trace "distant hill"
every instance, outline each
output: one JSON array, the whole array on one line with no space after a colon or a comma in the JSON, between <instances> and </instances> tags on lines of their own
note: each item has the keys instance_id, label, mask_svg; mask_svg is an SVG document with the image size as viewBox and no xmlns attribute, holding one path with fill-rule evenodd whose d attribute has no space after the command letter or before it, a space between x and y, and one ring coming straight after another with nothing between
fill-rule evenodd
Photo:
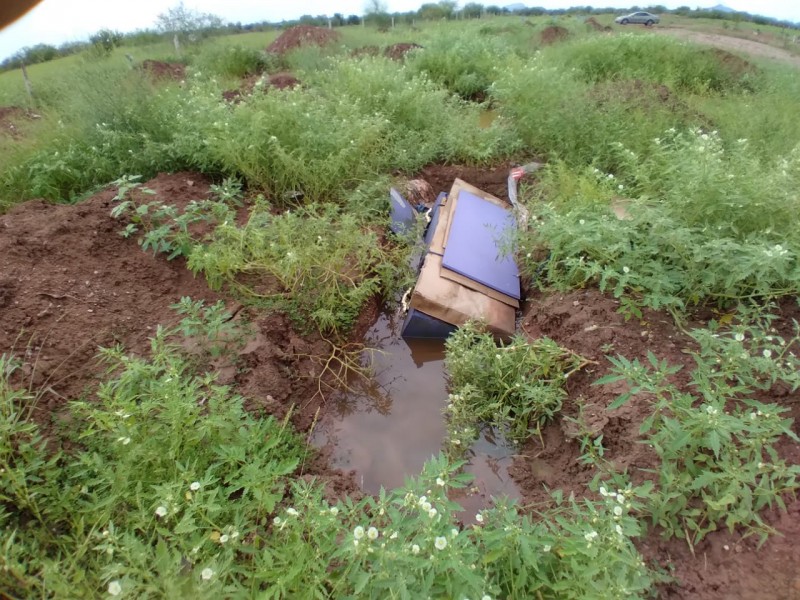
<instances>
[{"instance_id":1,"label":"distant hill","mask_svg":"<svg viewBox=\"0 0 800 600\"><path fill-rule=\"evenodd\" d=\"M521 3L513 3L515 4L511 4L504 6L504 8L511 12L522 10L528 8L525 4Z\"/></svg>"},{"instance_id":2,"label":"distant hill","mask_svg":"<svg viewBox=\"0 0 800 600\"><path fill-rule=\"evenodd\" d=\"M731 13L736 12L735 10L727 6L720 4L714 6L709 8L708 10L722 12Z\"/></svg>"}]
</instances>

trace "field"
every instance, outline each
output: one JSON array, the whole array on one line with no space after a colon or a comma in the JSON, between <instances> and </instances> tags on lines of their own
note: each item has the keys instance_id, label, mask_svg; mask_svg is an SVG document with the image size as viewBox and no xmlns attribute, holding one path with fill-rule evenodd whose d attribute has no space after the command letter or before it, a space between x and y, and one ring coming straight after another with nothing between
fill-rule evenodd
<instances>
[{"instance_id":1,"label":"field","mask_svg":"<svg viewBox=\"0 0 800 600\"><path fill-rule=\"evenodd\" d=\"M179 57L167 43L79 55L29 68L34 97L27 97L19 71L0 76L0 597L263 598L800 598L800 513L799 366L800 118L797 38L777 28L667 17L658 28L619 27L605 14L589 22L580 17L492 18L378 30L368 27L241 34L186 46ZM499 345L474 322L459 330L431 355L412 354L400 375L390 370L401 342L389 328L415 275L410 259L419 251L418 232L397 237L388 233L388 188L445 192L457 176L504 199L509 168L536 160L544 167L522 181L520 231L507 245L521 267L526 293L515 338ZM408 420L401 400L428 411ZM406 462L415 450L427 459L421 469Z\"/></svg>"}]
</instances>

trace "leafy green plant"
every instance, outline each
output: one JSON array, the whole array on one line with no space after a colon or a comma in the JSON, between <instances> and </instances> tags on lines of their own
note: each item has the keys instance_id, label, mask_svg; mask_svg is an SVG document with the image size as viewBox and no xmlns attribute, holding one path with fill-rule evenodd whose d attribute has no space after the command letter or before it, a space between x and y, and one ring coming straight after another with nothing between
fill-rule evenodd
<instances>
[{"instance_id":1,"label":"leafy green plant","mask_svg":"<svg viewBox=\"0 0 800 600\"><path fill-rule=\"evenodd\" d=\"M215 74L219 76L237 78L241 78L262 72L268 67L268 59L263 53L255 49L237 45L225 45L216 44L204 46L192 62L193 67L203 73Z\"/></svg>"},{"instance_id":2,"label":"leafy green plant","mask_svg":"<svg viewBox=\"0 0 800 600\"><path fill-rule=\"evenodd\" d=\"M706 332L695 333L702 342L690 384L694 392L681 391L671 378L681 368L671 366L650 354L646 365L620 357L609 359L613 366L611 374L599 380L598 384L624 380L630 388L609 407L614 409L640 394L652 403L652 413L643 422L640 431L659 458L660 466L654 471L656 486L649 498L646 509L655 525L662 527L665 535L683 537L692 545L722 525L731 531L738 526L760 533L763 541L771 530L758 514L764 507L776 505L785 509L782 495L800 489L800 466L786 464L774 446L783 435L800 442L791 429L792 420L781 416L789 410L774 404L765 404L749 397L755 387L769 387L774 381L786 381L797 387L796 368L786 364L768 348L763 349L760 357L751 356L744 344L747 336L752 336L757 329L739 327L729 336L709 338ZM762 330L756 334L749 351L758 348L759 341L785 349L787 342ZM753 366L738 373L730 361L734 353L747 355Z\"/></svg>"},{"instance_id":3,"label":"leafy green plant","mask_svg":"<svg viewBox=\"0 0 800 600\"><path fill-rule=\"evenodd\" d=\"M507 429L511 440L522 440L559 412L564 394L563 386L568 377L588 363L583 358L563 348L548 338L528 341L517 335L507 344L498 346L492 335L483 331L478 323L466 324L449 337L446 343L446 364L451 390L446 410L448 425L449 442L453 451L465 450L476 437L480 426L487 424Z\"/></svg>"},{"instance_id":4,"label":"leafy green plant","mask_svg":"<svg viewBox=\"0 0 800 600\"><path fill-rule=\"evenodd\" d=\"M391 247L380 240L377 234L355 216L341 211L334 205L313 205L273 215L267 205L263 204L252 209L248 223L238 228L231 219L217 227L207 245L196 246L189 256L188 267L196 273L204 273L212 288L218 289L224 284L229 285L251 302L267 303L286 311L303 327L313 324L322 332L343 333L352 325L366 301L377 294L392 290L401 270Z\"/></svg>"}]
</instances>

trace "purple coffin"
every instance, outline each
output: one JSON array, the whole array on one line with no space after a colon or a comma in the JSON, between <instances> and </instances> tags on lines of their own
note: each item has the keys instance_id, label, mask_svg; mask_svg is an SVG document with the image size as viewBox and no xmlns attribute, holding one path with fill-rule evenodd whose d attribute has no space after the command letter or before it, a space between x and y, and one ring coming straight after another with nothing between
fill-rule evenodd
<instances>
[{"instance_id":1,"label":"purple coffin","mask_svg":"<svg viewBox=\"0 0 800 600\"><path fill-rule=\"evenodd\" d=\"M442 266L516 299L520 299L519 271L511 255L503 255L497 245L506 245L515 226L515 219L510 211L468 192L461 190L458 195L457 203L443 257Z\"/></svg>"}]
</instances>

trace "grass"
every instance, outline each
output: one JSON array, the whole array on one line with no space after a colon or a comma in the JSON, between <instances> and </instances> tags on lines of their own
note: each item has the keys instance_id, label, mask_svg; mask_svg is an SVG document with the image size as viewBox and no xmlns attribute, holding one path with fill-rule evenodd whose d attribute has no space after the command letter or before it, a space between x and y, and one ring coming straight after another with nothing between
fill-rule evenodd
<instances>
[{"instance_id":1,"label":"grass","mask_svg":"<svg viewBox=\"0 0 800 600\"><path fill-rule=\"evenodd\" d=\"M773 446L784 436L795 439L780 407L757 403L750 397L778 382L797 388L796 366L786 353L798 340L777 340L770 330L769 299L800 293L800 241L795 226L800 168L797 73L782 65L733 70L707 50L631 29L613 37L588 31L581 17L499 18L397 29L341 28L342 42L324 50L303 49L278 60L259 53L279 32L240 34L185 50L188 74L184 82L154 82L130 67L121 48L103 60L75 56L30 68L42 120L31 124L21 141L2 141L0 210L34 197L69 203L112 181L120 188L121 233L140 236L143 249L185 258L215 286L265 310L280 310L322 333L342 340L368 298L395 292L409 248L386 237L386 188L391 177L410 175L429 163L484 164L534 154L548 161L535 184L522 189L529 219L516 244L521 269L546 290L595 286L617 297L627 318L640 319L644 307L668 311L680 321L694 305L723 306L742 319L692 333L700 346L691 394L670 381L674 369L652 357L648 364L614 356L611 378L648 397L654 411L641 431L664 465L656 481L638 486L596 459L605 479L592 482L583 501L553 495L552 507L537 513L503 505L483 513L478 527L460 529L445 490L467 485L459 462L437 457L405 487L360 500L327 501L318 483L297 481L309 450L287 423L243 411L243 400L179 351L181 333L208 340L210 356L223 351L218 341L247 335L227 330L220 309L182 301L183 325L154 335L150 357L129 357L119 347L103 350L111 368L94 400L69 403L79 425L65 451L52 451L28 416L37 391L12 387L13 358L0 360L0 525L7 541L0 551L0 586L22 596L289 597L301 594L341 597L596 597L645 595L660 577L645 566L631 539L648 531L647 522L694 543L716 526L742 526L768 533L758 513L797 488L797 467L778 461ZM466 445L485 423L509 428L515 440L525 440L547 420L559 418L566 376L586 362L547 339L502 346L469 325L449 341L447 362L452 386L449 443ZM144 197L134 182L177 168L199 170L217 181L216 197L178 210L165 199ZM304 84L295 90L257 90L237 103L224 102L221 93L257 67L293 70ZM349 55L353 48L414 41L426 47L401 62ZM0 104L24 102L19 72L0 74ZM554 23L570 30L569 40L542 48L539 32ZM133 49L135 60L175 58L167 43ZM490 107L499 117L482 129L479 116ZM245 188L250 219L236 219ZM198 222L206 225L202 237L189 234Z\"/></svg>"}]
</instances>

